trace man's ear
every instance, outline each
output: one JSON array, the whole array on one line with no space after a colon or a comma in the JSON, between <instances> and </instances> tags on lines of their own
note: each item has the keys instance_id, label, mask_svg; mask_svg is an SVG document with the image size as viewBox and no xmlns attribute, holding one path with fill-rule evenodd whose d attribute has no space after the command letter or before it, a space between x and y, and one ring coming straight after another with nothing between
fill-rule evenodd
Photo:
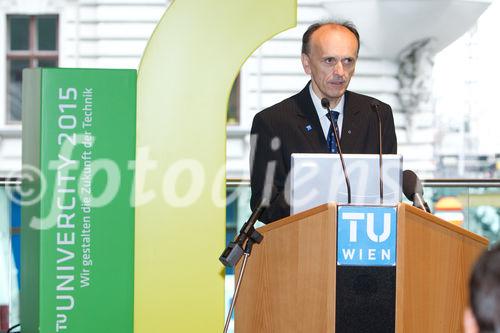
<instances>
[{"instance_id":1,"label":"man's ear","mask_svg":"<svg viewBox=\"0 0 500 333\"><path fill-rule=\"evenodd\" d=\"M480 332L479 327L476 320L474 315L470 307L467 307L464 312L463 322L464 330L465 333L478 333Z\"/></svg>"},{"instance_id":2,"label":"man's ear","mask_svg":"<svg viewBox=\"0 0 500 333\"><path fill-rule=\"evenodd\" d=\"M310 64L310 60L308 55L304 53L302 53L301 56L301 60L305 73L309 75L311 74Z\"/></svg>"}]
</instances>

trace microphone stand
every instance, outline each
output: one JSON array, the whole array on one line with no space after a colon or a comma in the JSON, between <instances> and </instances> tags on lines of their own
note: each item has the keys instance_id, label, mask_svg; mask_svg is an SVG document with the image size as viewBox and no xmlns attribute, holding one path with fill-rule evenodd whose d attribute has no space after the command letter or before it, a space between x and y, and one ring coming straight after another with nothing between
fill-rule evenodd
<instances>
[{"instance_id":1,"label":"microphone stand","mask_svg":"<svg viewBox=\"0 0 500 333\"><path fill-rule=\"evenodd\" d=\"M343 171L346 184L347 191L348 197L348 204L351 204L351 189L350 182L346 168L340 144L340 140L339 136L338 129L333 119L332 112L330 108L330 101L326 98L322 98L321 103L323 108L327 109L328 113L327 116L329 120L333 130L334 136L336 143Z\"/></svg>"},{"instance_id":2,"label":"microphone stand","mask_svg":"<svg viewBox=\"0 0 500 333\"><path fill-rule=\"evenodd\" d=\"M380 191L379 189L380 199L380 203L382 206L383 202L383 176L382 159L383 161L382 154L383 154L382 147L383 147L382 142L382 123L380 115L379 105L377 101L372 101L371 106L372 110L376 113L378 120L378 128L379 150L379 183Z\"/></svg>"},{"instance_id":3,"label":"microphone stand","mask_svg":"<svg viewBox=\"0 0 500 333\"><path fill-rule=\"evenodd\" d=\"M422 196L418 193L415 193L413 197L414 198L413 202L413 206L414 206L427 212L428 213L432 213L427 203L423 200Z\"/></svg>"},{"instance_id":4,"label":"microphone stand","mask_svg":"<svg viewBox=\"0 0 500 333\"><path fill-rule=\"evenodd\" d=\"M254 227L255 224L265 209L264 205L262 203L252 214L247 222L242 227L238 236L228 245L219 258L220 261L227 267L235 267L243 255L243 263L236 282L236 285L231 304L226 320L223 333L227 333L231 317L233 313L236 302L244 275L248 259L251 253L254 244L259 244L263 239L263 235L258 232Z\"/></svg>"},{"instance_id":5,"label":"microphone stand","mask_svg":"<svg viewBox=\"0 0 500 333\"><path fill-rule=\"evenodd\" d=\"M224 333L228 332L230 322L239 293L241 283L243 279L246 268L247 262L251 252L253 245L257 242L254 242L251 238L247 240L245 248L243 255L243 262L236 283L236 285L229 311L225 322Z\"/></svg>"}]
</instances>

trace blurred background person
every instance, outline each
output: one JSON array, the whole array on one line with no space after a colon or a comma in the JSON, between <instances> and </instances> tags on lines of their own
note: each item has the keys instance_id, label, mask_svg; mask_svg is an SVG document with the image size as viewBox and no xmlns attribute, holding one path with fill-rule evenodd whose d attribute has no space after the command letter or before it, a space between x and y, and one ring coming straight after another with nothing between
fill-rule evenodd
<instances>
[{"instance_id":1,"label":"blurred background person","mask_svg":"<svg viewBox=\"0 0 500 333\"><path fill-rule=\"evenodd\" d=\"M481 255L475 265L470 278L469 288L469 301L470 307L465 310L464 317L464 329L465 333L473 333L500 332L500 243L496 245Z\"/></svg>"}]
</instances>

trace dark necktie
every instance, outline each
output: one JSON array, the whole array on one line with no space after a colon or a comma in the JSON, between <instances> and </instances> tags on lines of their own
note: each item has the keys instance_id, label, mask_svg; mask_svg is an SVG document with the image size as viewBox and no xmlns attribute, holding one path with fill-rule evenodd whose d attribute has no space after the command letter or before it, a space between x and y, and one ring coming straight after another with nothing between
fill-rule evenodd
<instances>
[{"instance_id":1,"label":"dark necktie","mask_svg":"<svg viewBox=\"0 0 500 333\"><path fill-rule=\"evenodd\" d=\"M329 130L327 137L327 141L329 150L332 153L336 153L338 152L338 148L336 143L335 138L333 131L333 127L334 125L338 134L338 130L337 121L339 116L339 112L335 111L332 111L331 114L333 114L333 122L331 117L328 113L327 116L330 121L330 125Z\"/></svg>"}]
</instances>

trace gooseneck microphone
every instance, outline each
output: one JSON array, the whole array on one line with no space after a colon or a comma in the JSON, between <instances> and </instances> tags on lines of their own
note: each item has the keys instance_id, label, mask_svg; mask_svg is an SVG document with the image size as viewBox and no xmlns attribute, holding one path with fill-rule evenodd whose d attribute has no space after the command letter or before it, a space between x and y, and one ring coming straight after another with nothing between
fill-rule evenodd
<instances>
[{"instance_id":1,"label":"gooseneck microphone","mask_svg":"<svg viewBox=\"0 0 500 333\"><path fill-rule=\"evenodd\" d=\"M404 195L408 198L408 200L412 201L414 206L427 212L432 213L428 205L423 198L423 188L420 180L414 172L410 170L404 170L403 175L403 191Z\"/></svg>"},{"instance_id":2,"label":"gooseneck microphone","mask_svg":"<svg viewBox=\"0 0 500 333\"><path fill-rule=\"evenodd\" d=\"M328 118L332 127L335 140L337 146L340 159L346 184L347 191L348 197L348 204L351 204L351 188L349 179L344 160L343 155L340 144L338 129L333 119L332 112L330 108L330 101L326 98L322 98L321 103L322 107L328 111Z\"/></svg>"},{"instance_id":3,"label":"gooseneck microphone","mask_svg":"<svg viewBox=\"0 0 500 333\"><path fill-rule=\"evenodd\" d=\"M382 162L383 158L382 157L383 153L382 130L382 123L379 109L380 105L378 101L374 100L373 100L370 105L372 112L373 110L376 114L378 119L378 130L379 152L379 181L380 191L379 189L380 197L380 204L383 204L383 166Z\"/></svg>"}]
</instances>

